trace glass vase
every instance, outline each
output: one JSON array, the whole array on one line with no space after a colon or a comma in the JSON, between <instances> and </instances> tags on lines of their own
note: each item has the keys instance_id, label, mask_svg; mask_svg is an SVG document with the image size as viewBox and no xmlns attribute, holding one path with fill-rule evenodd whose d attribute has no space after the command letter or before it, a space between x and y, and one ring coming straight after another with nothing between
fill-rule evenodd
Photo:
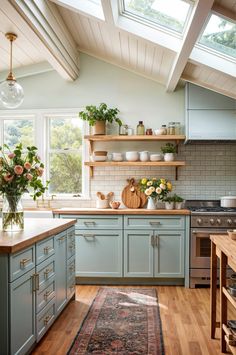
<instances>
[{"instance_id":1,"label":"glass vase","mask_svg":"<svg viewBox=\"0 0 236 355\"><path fill-rule=\"evenodd\" d=\"M24 214L21 200L21 196L17 195L4 194L3 198L2 217L2 227L3 231L19 231L24 229Z\"/></svg>"},{"instance_id":2,"label":"glass vase","mask_svg":"<svg viewBox=\"0 0 236 355\"><path fill-rule=\"evenodd\" d=\"M150 196L148 198L147 209L151 210L155 210L156 208L156 199Z\"/></svg>"}]
</instances>

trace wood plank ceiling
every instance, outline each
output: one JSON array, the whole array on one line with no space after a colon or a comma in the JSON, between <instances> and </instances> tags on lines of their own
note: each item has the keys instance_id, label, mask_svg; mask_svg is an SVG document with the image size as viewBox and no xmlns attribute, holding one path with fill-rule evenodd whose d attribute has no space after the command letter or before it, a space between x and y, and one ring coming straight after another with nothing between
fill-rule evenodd
<instances>
[{"instance_id":1,"label":"wood plank ceiling","mask_svg":"<svg viewBox=\"0 0 236 355\"><path fill-rule=\"evenodd\" d=\"M189 56L188 42L183 46L183 40L173 37L172 45L165 46L167 34L159 32L154 29L148 29L153 32L147 35L144 25L139 24L132 20L128 25L124 26L123 20L117 10L117 19L112 18L112 12L108 10L117 2L113 0L102 0L103 8L106 9L105 20L100 19L91 14L66 6L59 0L35 0L29 12L25 9L28 5L26 0L1 0L2 5L0 11L0 72L8 69L9 55L9 42L4 38L4 34L9 31L16 32L19 37L14 45L13 60L15 68L41 62L46 60L67 79L75 79L78 72L75 62L76 51L80 51L88 54L156 81L164 85L169 89L168 84L173 89L177 86L173 84L178 78L177 72L183 67L181 71L180 83L188 81L234 98L236 98L236 64L234 60L226 66L222 65L218 57L214 66L216 56L209 53L204 54L199 48L194 49ZM55 64L57 53L54 46L60 43L61 36L47 51L43 51L29 32L22 28L19 21L15 21L15 17L10 16L6 10L10 3L14 11L18 12L31 31L33 30L42 43L47 47L49 42L42 40L43 32L38 33L38 23L42 26L44 20L48 21L48 31L46 40L51 39L51 28L57 33L64 30L63 47L63 57L68 54L68 45L70 50L70 56L63 64L61 56ZM236 0L214 0L199 0L195 3L200 13L196 11L196 17L200 14L202 23L206 20L212 5L212 9L236 19ZM189 30L201 32L202 25L193 22ZM30 14L34 11L35 20L30 19ZM43 20L37 19L38 14L43 15ZM54 50L53 59L49 54ZM204 59L208 56L209 63ZM135 29L130 30L133 24ZM178 65L178 56L181 60ZM143 26L143 32L139 29Z\"/></svg>"}]
</instances>

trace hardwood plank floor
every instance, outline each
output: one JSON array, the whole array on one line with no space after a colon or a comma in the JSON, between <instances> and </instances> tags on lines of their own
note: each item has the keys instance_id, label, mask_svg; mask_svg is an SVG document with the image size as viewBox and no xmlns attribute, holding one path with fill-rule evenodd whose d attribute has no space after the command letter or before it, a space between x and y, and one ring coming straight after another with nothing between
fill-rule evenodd
<instances>
[{"instance_id":1,"label":"hardwood plank floor","mask_svg":"<svg viewBox=\"0 0 236 355\"><path fill-rule=\"evenodd\" d=\"M188 289L178 286L156 286L158 293L163 332L165 351L166 355L214 355L221 354L219 336L221 332L217 328L215 341L210 339L210 292L209 288ZM71 302L52 326L48 333L41 341L31 354L36 355L65 355L79 328L100 286L76 286L76 300ZM236 315L231 308L229 314L230 319L236 319ZM219 305L217 308L217 320L219 320Z\"/></svg>"}]
</instances>

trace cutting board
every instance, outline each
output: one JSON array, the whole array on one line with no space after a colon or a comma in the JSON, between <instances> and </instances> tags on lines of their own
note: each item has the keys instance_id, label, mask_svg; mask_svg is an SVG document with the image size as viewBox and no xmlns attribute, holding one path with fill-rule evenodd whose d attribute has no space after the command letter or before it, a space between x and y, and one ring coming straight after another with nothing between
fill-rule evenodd
<instances>
[{"instance_id":1,"label":"cutting board","mask_svg":"<svg viewBox=\"0 0 236 355\"><path fill-rule=\"evenodd\" d=\"M127 180L128 184L123 190L122 193L122 201L124 205L128 208L134 209L143 207L145 204L147 200L145 194L140 191L139 188L138 184L136 183L134 178L129 179L131 180Z\"/></svg>"}]
</instances>

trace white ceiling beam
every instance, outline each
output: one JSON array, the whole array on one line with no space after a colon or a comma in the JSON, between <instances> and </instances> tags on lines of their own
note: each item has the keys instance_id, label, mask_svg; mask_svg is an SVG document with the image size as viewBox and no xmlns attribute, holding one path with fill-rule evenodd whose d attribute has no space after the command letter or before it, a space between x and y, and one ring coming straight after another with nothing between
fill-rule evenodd
<instances>
[{"instance_id":1,"label":"white ceiling beam","mask_svg":"<svg viewBox=\"0 0 236 355\"><path fill-rule=\"evenodd\" d=\"M233 11L226 8L221 5L214 3L212 7L212 11L220 16L222 16L229 19L230 20L236 21L236 11Z\"/></svg>"},{"instance_id":2,"label":"white ceiling beam","mask_svg":"<svg viewBox=\"0 0 236 355\"><path fill-rule=\"evenodd\" d=\"M182 44L180 50L177 54L170 72L166 87L167 92L172 92L175 90L179 80L180 80L182 73L188 61L190 55L197 40L199 36L203 26L207 18L213 4L214 0L199 0L197 4L196 4L194 8L183 38Z\"/></svg>"},{"instance_id":3,"label":"white ceiling beam","mask_svg":"<svg viewBox=\"0 0 236 355\"><path fill-rule=\"evenodd\" d=\"M117 0L101 0L101 2L105 19L106 23L110 24L115 26L118 20L119 12L118 8L118 4Z\"/></svg>"},{"instance_id":4,"label":"white ceiling beam","mask_svg":"<svg viewBox=\"0 0 236 355\"><path fill-rule=\"evenodd\" d=\"M76 45L71 38L71 36L62 19L57 8L54 4L49 4L44 0L26 1L28 0L1 0L1 10L5 10L9 14L13 15L14 13L13 19L21 29L27 35L44 54L46 59L61 76L67 80L73 81L77 79L79 74L78 53Z\"/></svg>"},{"instance_id":5,"label":"white ceiling beam","mask_svg":"<svg viewBox=\"0 0 236 355\"><path fill-rule=\"evenodd\" d=\"M56 4L73 12L78 13L90 18L98 20L104 22L105 18L104 19L103 8L99 5L93 4L92 2L85 0L74 0L62 0L64 1L58 0L49 0L52 2Z\"/></svg>"},{"instance_id":6,"label":"white ceiling beam","mask_svg":"<svg viewBox=\"0 0 236 355\"><path fill-rule=\"evenodd\" d=\"M20 67L14 68L14 76L16 77L17 81L18 79L30 76L41 74L46 72L53 71L54 69L49 63L45 61L46 62L35 63L37 64L32 64ZM7 76L9 72L9 70L5 70L1 72L0 73L0 82L1 82L6 79Z\"/></svg>"}]
</instances>

